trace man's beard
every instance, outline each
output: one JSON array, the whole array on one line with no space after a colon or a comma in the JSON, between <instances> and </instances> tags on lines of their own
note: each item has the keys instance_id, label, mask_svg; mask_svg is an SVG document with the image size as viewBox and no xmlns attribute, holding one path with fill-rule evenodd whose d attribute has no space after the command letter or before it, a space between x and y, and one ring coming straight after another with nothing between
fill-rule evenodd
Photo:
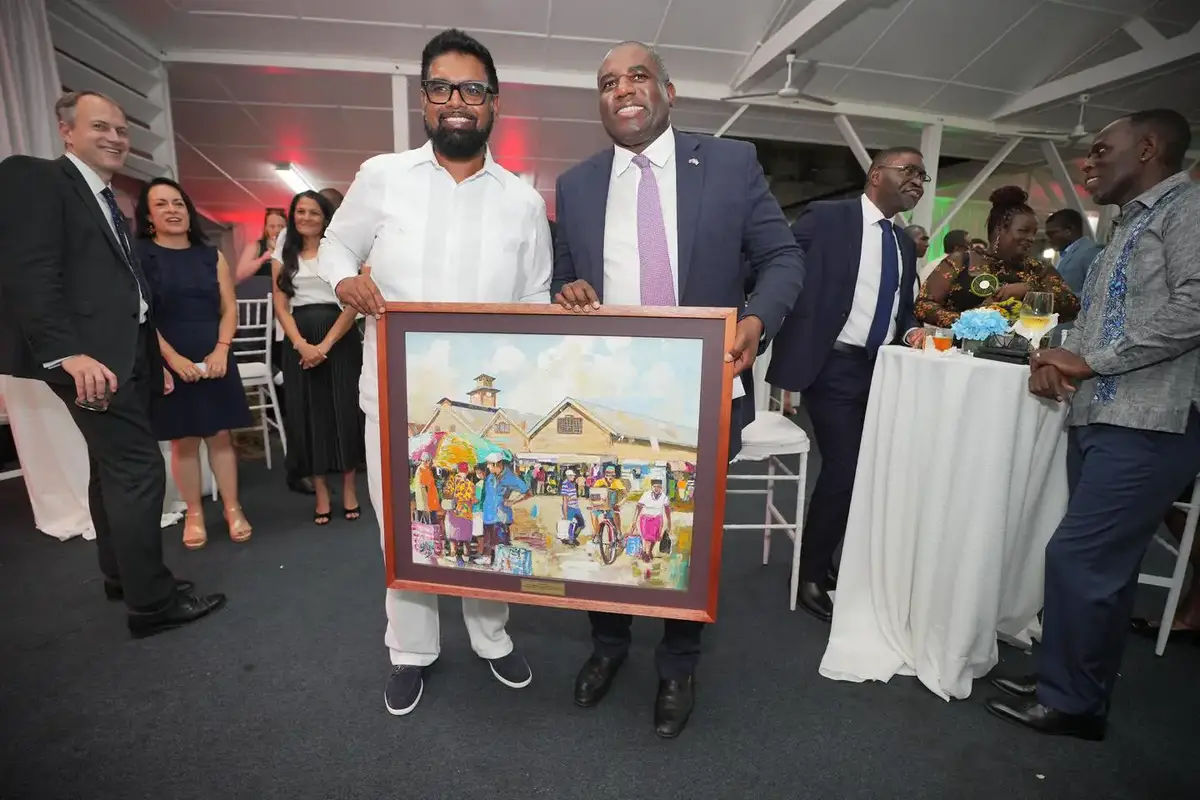
<instances>
[{"instance_id":1,"label":"man's beard","mask_svg":"<svg viewBox=\"0 0 1200 800\"><path fill-rule=\"evenodd\" d=\"M486 146L492 129L491 119L484 127L477 123L476 127L459 129L444 126L439 122L438 127L432 127L426 118L424 125L426 134L431 141L436 152L451 160L467 160L480 154Z\"/></svg>"}]
</instances>

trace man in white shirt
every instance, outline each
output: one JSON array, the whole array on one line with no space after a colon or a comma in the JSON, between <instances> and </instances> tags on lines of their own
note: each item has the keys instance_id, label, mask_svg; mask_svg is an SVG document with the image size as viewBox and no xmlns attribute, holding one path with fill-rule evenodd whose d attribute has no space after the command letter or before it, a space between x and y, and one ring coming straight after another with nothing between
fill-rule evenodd
<instances>
[{"instance_id":1,"label":"man in white shirt","mask_svg":"<svg viewBox=\"0 0 1200 800\"><path fill-rule=\"evenodd\" d=\"M740 141L690 135L672 129L669 118L676 91L658 54L646 44L626 41L610 50L597 74L601 121L614 144L561 175L556 190L557 224L554 279L557 303L583 314L603 303L618 305L721 307L739 309L734 344L725 357L736 374L748 373L757 355L774 336L799 293L804 277L803 257L768 186L753 146ZM694 706L694 673L700 657L703 623L668 618L655 660L660 680L655 706L655 730L664 739L680 735ZM573 700L581 707L593 707L605 697L631 646L630 615L591 612L593 652L577 676ZM753 397L735 398L730 409L730 458L740 449L741 429L753 419Z\"/></svg>"},{"instance_id":2,"label":"man in white shirt","mask_svg":"<svg viewBox=\"0 0 1200 800\"><path fill-rule=\"evenodd\" d=\"M832 601L828 594L838 580L832 559L845 533L875 359L880 347L889 344L919 345L924 337L913 316L917 289L916 246L893 222L895 216L916 206L929 179L920 151L904 146L881 151L872 160L863 194L851 199L811 204L791 227L797 242L804 251L808 279L798 302L776 338L766 381L786 391L800 391L823 459L804 527L797 604L824 622L832 618Z\"/></svg>"},{"instance_id":3,"label":"man in white shirt","mask_svg":"<svg viewBox=\"0 0 1200 800\"><path fill-rule=\"evenodd\" d=\"M383 538L383 497L375 323L384 312L384 301L465 302L548 302L551 271L550 237L544 202L537 191L493 160L486 144L499 108L499 85L492 56L483 45L459 30L446 30L427 43L422 56L422 90L425 130L431 141L419 149L378 156L364 163L326 232L320 251L319 270L342 302L367 316L360 400L366 419L367 469L370 495ZM392 715L406 715L416 707L423 691L422 670L437 659L440 649L437 595L387 589L386 606L388 622L385 638L393 667L385 691L385 705ZM532 678L528 664L515 650L506 630L508 604L464 597L462 610L473 648L500 682L515 689L529 685Z\"/></svg>"}]
</instances>

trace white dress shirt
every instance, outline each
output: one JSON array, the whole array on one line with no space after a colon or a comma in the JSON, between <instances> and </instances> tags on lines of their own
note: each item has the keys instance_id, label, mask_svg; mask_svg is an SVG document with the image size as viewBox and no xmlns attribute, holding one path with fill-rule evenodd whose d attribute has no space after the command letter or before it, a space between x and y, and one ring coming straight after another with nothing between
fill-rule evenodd
<instances>
[{"instance_id":1,"label":"white dress shirt","mask_svg":"<svg viewBox=\"0 0 1200 800\"><path fill-rule=\"evenodd\" d=\"M860 259L851 309L844 327L836 340L852 346L865 347L874 318L879 296L883 255L882 229L878 222L887 218L864 193L861 197L863 220L863 230ZM896 319L900 297L898 289L893 300L888 330L884 343L892 342L896 332ZM893 225L893 237L897 253L897 286L900 286L903 269L903 254L895 237L904 234Z\"/></svg>"},{"instance_id":2,"label":"white dress shirt","mask_svg":"<svg viewBox=\"0 0 1200 800\"><path fill-rule=\"evenodd\" d=\"M641 306L641 262L638 241L638 191L643 171L631 162L637 154L615 145L606 209L603 250L604 304ZM670 126L642 152L649 160L657 183L674 285L674 296L679 302L678 227L674 130Z\"/></svg>"},{"instance_id":3,"label":"white dress shirt","mask_svg":"<svg viewBox=\"0 0 1200 800\"><path fill-rule=\"evenodd\" d=\"M101 194L106 188L112 188L92 168L74 154L67 152L66 156L82 174L114 236L121 242L108 204ZM140 282L138 282L139 302L139 323L145 323L148 311L148 305L143 295ZM50 369L61 365L66 358L60 359L42 364L45 368ZM127 231L131 251L133 246L132 233Z\"/></svg>"},{"instance_id":4,"label":"white dress shirt","mask_svg":"<svg viewBox=\"0 0 1200 800\"><path fill-rule=\"evenodd\" d=\"M334 289L340 281L358 275L361 263L371 266L371 276L386 301L506 303L523 302L548 303L552 266L549 225L543 197L531 186L495 162L488 152L483 169L460 184L438 163L429 142L420 149L377 156L364 162L327 230L319 251L319 273ZM359 403L371 421L378 420L378 387L375 319L367 317Z\"/></svg>"}]
</instances>

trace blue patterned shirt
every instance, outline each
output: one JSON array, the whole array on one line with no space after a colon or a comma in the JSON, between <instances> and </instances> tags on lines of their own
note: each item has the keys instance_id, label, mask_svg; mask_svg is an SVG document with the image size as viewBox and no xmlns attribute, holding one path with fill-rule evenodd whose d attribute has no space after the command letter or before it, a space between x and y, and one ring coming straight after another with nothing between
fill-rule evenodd
<instances>
[{"instance_id":1,"label":"blue patterned shirt","mask_svg":"<svg viewBox=\"0 0 1200 800\"><path fill-rule=\"evenodd\" d=\"M1072 401L1070 425L1103 424L1180 434L1186 429L1190 408L1200 400L1200 189L1184 171L1160 183L1123 206L1121 220L1106 248L1093 265L1084 284L1082 308L1064 347L1082 356L1098 377L1082 382Z\"/></svg>"}]
</instances>

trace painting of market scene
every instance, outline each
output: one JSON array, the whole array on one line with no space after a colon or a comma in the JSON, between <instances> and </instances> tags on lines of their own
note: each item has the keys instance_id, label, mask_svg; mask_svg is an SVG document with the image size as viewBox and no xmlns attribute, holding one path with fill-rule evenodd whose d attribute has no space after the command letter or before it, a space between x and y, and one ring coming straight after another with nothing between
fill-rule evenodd
<instances>
[{"instance_id":1,"label":"painting of market scene","mask_svg":"<svg viewBox=\"0 0 1200 800\"><path fill-rule=\"evenodd\" d=\"M520 576L677 590L687 589L691 547L700 394L701 342L693 339L409 332L406 340L413 561L452 569L496 571Z\"/></svg>"}]
</instances>

